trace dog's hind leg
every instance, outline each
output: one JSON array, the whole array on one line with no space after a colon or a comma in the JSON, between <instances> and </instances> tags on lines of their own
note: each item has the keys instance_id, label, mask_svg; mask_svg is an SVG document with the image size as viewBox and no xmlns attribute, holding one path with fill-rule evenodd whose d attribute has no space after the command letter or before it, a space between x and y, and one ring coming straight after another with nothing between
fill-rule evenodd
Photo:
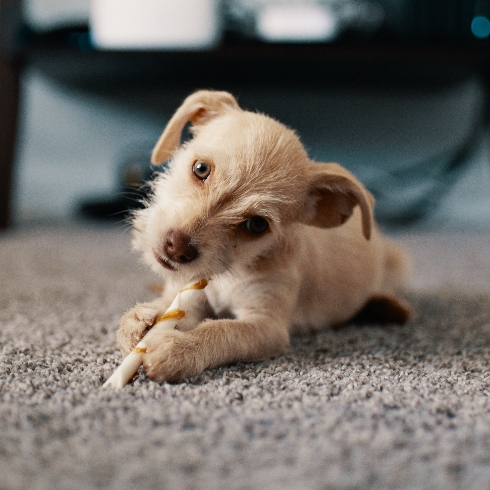
<instances>
[{"instance_id":1,"label":"dog's hind leg","mask_svg":"<svg viewBox=\"0 0 490 490\"><path fill-rule=\"evenodd\" d=\"M370 298L364 306L352 320L356 323L385 323L406 324L411 318L413 313L411 308L408 303L394 296L379 294Z\"/></svg>"}]
</instances>

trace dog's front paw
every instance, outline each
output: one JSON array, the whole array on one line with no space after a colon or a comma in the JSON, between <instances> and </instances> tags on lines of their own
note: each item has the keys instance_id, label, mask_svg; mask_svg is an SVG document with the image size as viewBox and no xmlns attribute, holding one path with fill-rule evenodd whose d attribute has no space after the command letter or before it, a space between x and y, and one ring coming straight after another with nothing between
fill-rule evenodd
<instances>
[{"instance_id":1,"label":"dog's front paw","mask_svg":"<svg viewBox=\"0 0 490 490\"><path fill-rule=\"evenodd\" d=\"M117 342L123 356L126 356L139 342L153 325L159 313L159 309L154 305L150 303L142 303L136 305L136 306L123 315L120 321L120 327L117 333Z\"/></svg>"},{"instance_id":2,"label":"dog's front paw","mask_svg":"<svg viewBox=\"0 0 490 490\"><path fill-rule=\"evenodd\" d=\"M195 345L190 335L187 333L175 330L163 332L158 341L148 346L146 352L142 357L144 370L147 376L151 379L159 383L165 381L174 382L178 382L199 374L204 370L205 366L203 361L199 355L199 351L195 349Z\"/></svg>"}]
</instances>

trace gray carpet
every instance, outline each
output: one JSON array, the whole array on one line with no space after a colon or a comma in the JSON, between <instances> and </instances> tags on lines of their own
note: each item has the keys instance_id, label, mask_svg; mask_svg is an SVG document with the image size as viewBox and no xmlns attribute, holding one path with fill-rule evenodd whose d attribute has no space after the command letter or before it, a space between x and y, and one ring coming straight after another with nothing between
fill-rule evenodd
<instances>
[{"instance_id":1,"label":"gray carpet","mask_svg":"<svg viewBox=\"0 0 490 490\"><path fill-rule=\"evenodd\" d=\"M384 489L490 489L490 233L405 233L401 238L414 256L415 275L410 296L418 313L412 323L403 327L349 325L311 337L295 338L287 353L273 360L216 369L186 383L158 385L142 377L118 393L100 386L121 360L115 348L115 332L120 314L138 300L151 299L153 278L129 250L129 235L122 230L85 228L38 229L0 234L0 489Z\"/></svg>"}]
</instances>

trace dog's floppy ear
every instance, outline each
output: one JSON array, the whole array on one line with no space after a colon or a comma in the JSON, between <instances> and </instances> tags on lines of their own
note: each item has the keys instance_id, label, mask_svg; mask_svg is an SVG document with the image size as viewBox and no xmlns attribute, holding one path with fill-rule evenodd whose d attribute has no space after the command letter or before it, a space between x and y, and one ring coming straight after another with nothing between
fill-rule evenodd
<instances>
[{"instance_id":1,"label":"dog's floppy ear","mask_svg":"<svg viewBox=\"0 0 490 490\"><path fill-rule=\"evenodd\" d=\"M154 164L160 164L168 160L179 145L183 128L189 122L195 125L204 123L230 109L240 109L234 97L227 92L221 91L216 91L200 90L187 97L183 103L175 113L169 122L153 150L151 161Z\"/></svg>"},{"instance_id":2,"label":"dog's floppy ear","mask_svg":"<svg viewBox=\"0 0 490 490\"><path fill-rule=\"evenodd\" d=\"M355 207L359 205L362 217L362 230L366 239L370 239L373 219L372 215L374 204L374 198L352 174L338 164L330 164L311 162L309 169L309 182L307 190L307 197L306 214L302 221L306 224L319 227L328 228L340 226L351 216Z\"/></svg>"}]
</instances>

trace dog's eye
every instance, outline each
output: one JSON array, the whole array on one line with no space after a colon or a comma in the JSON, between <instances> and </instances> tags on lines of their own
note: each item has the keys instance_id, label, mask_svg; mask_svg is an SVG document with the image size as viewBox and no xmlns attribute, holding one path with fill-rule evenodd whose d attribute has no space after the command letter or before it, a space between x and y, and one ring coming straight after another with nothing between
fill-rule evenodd
<instances>
[{"instance_id":1,"label":"dog's eye","mask_svg":"<svg viewBox=\"0 0 490 490\"><path fill-rule=\"evenodd\" d=\"M258 236L263 234L269 229L269 225L268 221L264 218L260 216L253 216L245 221L244 223L247 230L250 234Z\"/></svg>"},{"instance_id":2,"label":"dog's eye","mask_svg":"<svg viewBox=\"0 0 490 490\"><path fill-rule=\"evenodd\" d=\"M209 176L211 172L211 166L208 164L202 161L196 161L193 165L192 170L196 177L203 181L206 180Z\"/></svg>"}]
</instances>

